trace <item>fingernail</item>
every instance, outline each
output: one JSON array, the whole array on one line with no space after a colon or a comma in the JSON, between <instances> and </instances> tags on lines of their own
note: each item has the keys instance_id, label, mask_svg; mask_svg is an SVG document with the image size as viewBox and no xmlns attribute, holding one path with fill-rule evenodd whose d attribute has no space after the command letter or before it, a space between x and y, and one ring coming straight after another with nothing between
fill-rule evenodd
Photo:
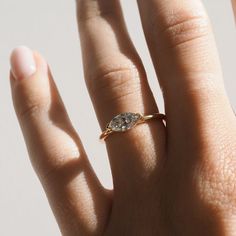
<instances>
[{"instance_id":1,"label":"fingernail","mask_svg":"<svg viewBox=\"0 0 236 236\"><path fill-rule=\"evenodd\" d=\"M11 67L11 71L13 75L16 80L19 80L30 77L32 75L36 72L36 65L33 53L32 52L29 48L24 46L20 46L20 47L15 48L12 52L10 59Z\"/></svg>"}]
</instances>

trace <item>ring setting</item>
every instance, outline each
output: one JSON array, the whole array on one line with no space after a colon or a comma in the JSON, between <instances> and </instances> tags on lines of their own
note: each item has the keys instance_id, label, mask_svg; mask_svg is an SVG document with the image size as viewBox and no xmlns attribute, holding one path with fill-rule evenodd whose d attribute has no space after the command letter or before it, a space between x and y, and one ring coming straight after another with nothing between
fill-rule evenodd
<instances>
[{"instance_id":1,"label":"ring setting","mask_svg":"<svg viewBox=\"0 0 236 236\"><path fill-rule=\"evenodd\" d=\"M151 115L143 115L139 113L125 112L127 113L122 113L114 117L108 124L105 131L101 134L100 139L104 140L111 134L115 132L125 132L133 128L137 125L144 123L149 120L154 119L166 120L166 116L163 114L159 113L155 113Z\"/></svg>"}]
</instances>

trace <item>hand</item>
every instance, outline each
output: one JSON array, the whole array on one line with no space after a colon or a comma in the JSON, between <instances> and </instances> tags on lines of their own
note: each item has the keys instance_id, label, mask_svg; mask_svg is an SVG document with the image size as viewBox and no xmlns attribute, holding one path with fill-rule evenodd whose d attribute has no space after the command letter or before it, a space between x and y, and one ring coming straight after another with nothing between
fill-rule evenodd
<instances>
[{"instance_id":1,"label":"hand","mask_svg":"<svg viewBox=\"0 0 236 236\"><path fill-rule=\"evenodd\" d=\"M167 127L159 120L154 120L138 126L125 133L111 135L106 141L113 178L114 188L112 192L104 189L97 179L88 161L85 151L79 138L72 126L57 90L48 66L42 56L24 47L14 50L11 59L12 65L11 76L12 94L15 107L33 165L43 185L63 235L74 236L85 235L133 236L172 235L200 236L235 235L236 221L236 120L224 88L221 69L209 20L199 0L137 0L146 38L164 97L167 120ZM148 83L143 65L128 35L122 15L121 8L117 0L77 0L78 23L81 40L86 81L102 131L108 122L116 115L127 111L148 114L156 113L158 109Z\"/></svg>"}]
</instances>

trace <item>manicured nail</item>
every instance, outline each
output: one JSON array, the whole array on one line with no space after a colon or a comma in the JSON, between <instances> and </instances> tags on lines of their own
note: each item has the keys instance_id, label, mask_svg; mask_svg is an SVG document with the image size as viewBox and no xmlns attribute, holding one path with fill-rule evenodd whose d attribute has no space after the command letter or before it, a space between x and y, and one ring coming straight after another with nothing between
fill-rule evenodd
<instances>
[{"instance_id":1,"label":"manicured nail","mask_svg":"<svg viewBox=\"0 0 236 236\"><path fill-rule=\"evenodd\" d=\"M15 79L19 80L30 77L32 75L36 72L36 65L33 53L32 52L30 49L24 46L21 46L14 49L11 55L10 61L11 63L11 71Z\"/></svg>"}]
</instances>

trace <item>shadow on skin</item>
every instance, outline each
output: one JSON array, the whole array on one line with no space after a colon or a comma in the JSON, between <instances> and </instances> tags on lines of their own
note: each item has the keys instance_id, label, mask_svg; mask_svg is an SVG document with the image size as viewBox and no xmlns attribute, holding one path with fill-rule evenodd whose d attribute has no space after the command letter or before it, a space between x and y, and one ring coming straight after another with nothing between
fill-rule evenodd
<instances>
[{"instance_id":1,"label":"shadow on skin","mask_svg":"<svg viewBox=\"0 0 236 236\"><path fill-rule=\"evenodd\" d=\"M36 165L43 167L48 165L50 168L45 175L39 175L41 181L49 197L49 201L56 218L64 235L77 235L82 232L85 235L90 235L95 232L100 233L104 228L110 207L109 202L105 202L104 199L108 200L109 191L105 192L94 172L88 160L79 138L75 130L71 124L68 117L63 111L61 104L55 104L58 95L56 91L56 87L52 79L51 74L49 70L49 83L50 87L51 103L48 115L52 126L56 127L67 134L73 141L76 144L79 151L77 157L62 157L64 162L57 165L54 163L47 163L50 161L46 158L48 155L44 150L48 150L42 146L40 153L37 153L39 161ZM87 203L92 204L87 212L85 212L86 206L83 205ZM81 207L76 201L76 197L81 198ZM87 214L94 214L96 215L89 220ZM76 188L76 183L77 179L80 183L80 187ZM34 137L38 137L36 129Z\"/></svg>"},{"instance_id":2,"label":"shadow on skin","mask_svg":"<svg viewBox=\"0 0 236 236\"><path fill-rule=\"evenodd\" d=\"M112 228L116 229L115 235L125 235L125 232L133 232L133 235L156 235L158 229L152 226L157 226L156 216L159 206L156 202L158 191L153 186L157 186L160 179L160 169L163 168L165 152L165 128L163 123L158 120L152 120L145 124L139 125L133 129L123 134L113 134L105 140L112 170L114 187L114 199L107 235L112 235ZM121 87L116 86L120 89L121 96L112 94L115 88L107 86L101 87L100 84L101 80L96 80L100 71L85 70L85 75L89 91L91 95L91 83L95 83L97 88L95 96L91 96L99 121L102 131L107 123L116 115L123 112L142 112L145 114L152 114L158 112L151 89L149 87L144 69L127 32L121 29L124 21L117 22L113 17L117 12L109 12L109 6L119 1L111 1L97 0L100 9L97 14L111 27L115 35L119 49L117 49L134 67L138 68L136 78L127 77L127 79L137 80L136 83L139 83L137 91L130 91L130 94L124 92ZM86 42L85 41L84 58L86 62L87 56L86 50L93 52L93 56L92 61L100 61L99 47L93 42L94 38L85 38ZM113 68L113 71L107 71L107 80L116 80L121 76L126 77L127 73L122 74L122 70L127 68ZM121 104L125 104L131 97L133 104L139 104L135 107L130 107L130 111L124 110ZM86 12L82 1L80 7L80 12ZM124 88L129 86L129 83L124 83ZM121 73L116 78L116 72ZM133 110L140 107L139 111ZM82 18L88 16L79 16Z\"/></svg>"}]
</instances>

